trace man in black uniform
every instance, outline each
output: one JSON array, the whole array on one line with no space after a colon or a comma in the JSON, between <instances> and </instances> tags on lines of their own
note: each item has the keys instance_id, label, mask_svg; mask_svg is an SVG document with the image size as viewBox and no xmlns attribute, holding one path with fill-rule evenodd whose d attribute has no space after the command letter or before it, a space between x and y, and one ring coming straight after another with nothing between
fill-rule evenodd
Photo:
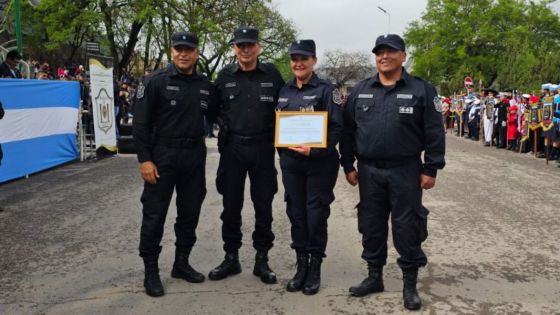
<instances>
[{"instance_id":1,"label":"man in black uniform","mask_svg":"<svg viewBox=\"0 0 560 315\"><path fill-rule=\"evenodd\" d=\"M160 296L165 293L159 277L158 258L161 248L160 243L167 211L175 188L176 192L177 217L175 225L176 243L175 260L171 276L195 283L204 281L204 276L196 271L189 265L188 258L196 239L195 229L198 223L201 206L206 194L205 175L206 147L204 141L203 116L214 122L217 111L217 100L214 88L207 78L196 73L196 64L199 56L197 35L186 32L180 32L172 34L172 65L164 70L160 70L145 78L144 82L138 87L133 126L133 133L138 155L141 175L145 182L142 196L143 214L139 250L145 264L145 278L144 285L149 296Z\"/></svg>"},{"instance_id":2,"label":"man in black uniform","mask_svg":"<svg viewBox=\"0 0 560 315\"><path fill-rule=\"evenodd\" d=\"M350 95L345 108L345 126L341 142L341 162L350 185L359 184L360 200L358 207L358 223L364 249L361 257L368 263L369 275L361 284L351 287L350 291L353 296L361 296L384 290L382 272L387 256L388 219L391 214L392 231L395 247L400 255L397 261L403 272L403 292L404 306L408 309L419 309L422 305L416 289L418 267L426 265L427 259L420 245L427 237L427 220L428 210L422 206L422 189L429 189L435 186L437 169L444 168L445 136L441 119L442 105L433 86L419 78L410 76L402 66L406 58L404 41L399 35L389 34L378 37L373 51L375 57L378 74L357 84ZM356 157L358 161L358 172L353 165ZM424 150L424 163L420 158Z\"/></svg>"},{"instance_id":3,"label":"man in black uniform","mask_svg":"<svg viewBox=\"0 0 560 315\"><path fill-rule=\"evenodd\" d=\"M253 233L253 246L257 251L253 273L265 283L273 283L277 281L275 273L268 267L268 252L273 246L274 235L271 230L272 220L272 203L274 195L277 191L276 169L274 163L275 150L273 144L273 134L278 93L284 82L278 70L271 64L261 63L258 59L261 49L258 39L258 29L243 27L234 31L234 37L231 42L238 63L226 66L219 74L216 83L220 103L219 116L220 132L218 138L218 144L221 155L216 180L218 192L223 195L222 229L223 247L226 253L224 261L209 273L210 280L218 280L241 272L238 254L242 239L241 226L242 221L241 212L243 205L245 180L248 173L251 184L250 191L255 210L255 229Z\"/></svg>"}]
</instances>

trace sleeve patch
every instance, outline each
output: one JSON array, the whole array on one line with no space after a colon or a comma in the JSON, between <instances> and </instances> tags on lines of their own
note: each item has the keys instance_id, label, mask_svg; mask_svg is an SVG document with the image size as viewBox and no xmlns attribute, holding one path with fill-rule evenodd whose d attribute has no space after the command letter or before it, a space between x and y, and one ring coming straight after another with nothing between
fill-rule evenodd
<instances>
[{"instance_id":1,"label":"sleeve patch","mask_svg":"<svg viewBox=\"0 0 560 315\"><path fill-rule=\"evenodd\" d=\"M145 93L145 87L142 83L138 86L137 95L137 99L142 99L144 97Z\"/></svg>"},{"instance_id":2,"label":"sleeve patch","mask_svg":"<svg viewBox=\"0 0 560 315\"><path fill-rule=\"evenodd\" d=\"M333 98L333 102L338 105L341 105L343 103L343 99L341 94L339 90L340 89L334 89L332 93Z\"/></svg>"},{"instance_id":3,"label":"sleeve patch","mask_svg":"<svg viewBox=\"0 0 560 315\"><path fill-rule=\"evenodd\" d=\"M435 96L433 100L434 106L434 107L436 111L441 113L443 110L443 104L441 99L437 96Z\"/></svg>"}]
</instances>

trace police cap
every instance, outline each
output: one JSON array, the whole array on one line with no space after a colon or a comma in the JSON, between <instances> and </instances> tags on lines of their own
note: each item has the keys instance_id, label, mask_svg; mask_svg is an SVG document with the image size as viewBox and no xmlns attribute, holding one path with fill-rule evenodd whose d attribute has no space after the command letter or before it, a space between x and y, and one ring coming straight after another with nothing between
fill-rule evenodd
<instances>
[{"instance_id":1,"label":"police cap","mask_svg":"<svg viewBox=\"0 0 560 315\"><path fill-rule=\"evenodd\" d=\"M193 48L197 48L198 46L199 41L198 37L194 34L189 32L177 32L172 34L171 38L172 44L173 47L182 46L180 45L188 46Z\"/></svg>"},{"instance_id":2,"label":"police cap","mask_svg":"<svg viewBox=\"0 0 560 315\"><path fill-rule=\"evenodd\" d=\"M230 44L252 43L256 43L258 42L259 32L256 28L248 27L243 27L236 29L234 32L234 36L232 40L230 40Z\"/></svg>"},{"instance_id":3,"label":"police cap","mask_svg":"<svg viewBox=\"0 0 560 315\"><path fill-rule=\"evenodd\" d=\"M314 41L309 39L305 40L299 40L292 42L288 52L290 56L291 55L316 56L316 46Z\"/></svg>"},{"instance_id":4,"label":"police cap","mask_svg":"<svg viewBox=\"0 0 560 315\"><path fill-rule=\"evenodd\" d=\"M405 45L404 41L399 35L395 34L386 34L378 37L376 40L375 46L372 51L375 54L380 48L384 46L392 48L401 51L405 51Z\"/></svg>"}]
</instances>

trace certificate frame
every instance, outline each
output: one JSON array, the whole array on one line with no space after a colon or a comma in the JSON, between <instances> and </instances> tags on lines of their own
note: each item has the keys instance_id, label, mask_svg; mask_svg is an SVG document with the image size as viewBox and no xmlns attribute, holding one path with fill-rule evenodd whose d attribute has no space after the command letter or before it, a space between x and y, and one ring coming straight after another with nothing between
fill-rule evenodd
<instances>
[{"instance_id":1,"label":"certificate frame","mask_svg":"<svg viewBox=\"0 0 560 315\"><path fill-rule=\"evenodd\" d=\"M274 144L276 148L284 148L303 145L312 148L327 148L328 112L324 111L310 112L286 111L276 111L275 137ZM322 119L321 128L316 131L321 133L313 134L314 139L320 138L321 141L306 142L304 141L282 141L279 133L289 131L294 135L289 138L298 138L305 139L309 137L309 130L299 130L290 124L294 117L300 117L299 122L305 123L307 121L317 126L317 119Z\"/></svg>"}]
</instances>

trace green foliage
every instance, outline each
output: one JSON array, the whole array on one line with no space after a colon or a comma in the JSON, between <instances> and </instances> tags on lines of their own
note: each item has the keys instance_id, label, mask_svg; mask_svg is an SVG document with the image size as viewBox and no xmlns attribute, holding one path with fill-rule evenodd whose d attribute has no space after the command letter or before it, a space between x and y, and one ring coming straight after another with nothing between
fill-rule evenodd
<instances>
[{"instance_id":1,"label":"green foliage","mask_svg":"<svg viewBox=\"0 0 560 315\"><path fill-rule=\"evenodd\" d=\"M286 52L274 60L274 64L277 68L281 74L284 80L287 81L293 79L294 77L290 64L290 58L289 54Z\"/></svg>"},{"instance_id":2,"label":"green foliage","mask_svg":"<svg viewBox=\"0 0 560 315\"><path fill-rule=\"evenodd\" d=\"M38 57L46 57L60 64L67 62L82 62L84 41L100 42L104 53L112 57L114 66L118 73L124 68L127 72L135 68L137 73L141 73L145 67L162 67L166 56L169 61L170 33L180 30L188 30L199 35L200 41L201 58L199 64L201 71L212 77L223 65L234 61L229 43L234 29L243 26L253 26L261 29L261 40L263 47L262 60L272 62L280 60L296 33L292 22L281 16L272 6L270 0L77 0L43 0L40 6L33 8L26 1L22 1L22 21L24 33L24 50L27 56ZM7 26L10 39L14 32ZM11 25L14 21L8 21L6 25Z\"/></svg>"},{"instance_id":3,"label":"green foliage","mask_svg":"<svg viewBox=\"0 0 560 315\"><path fill-rule=\"evenodd\" d=\"M493 87L498 89L513 88L529 91L537 89L543 82L560 82L560 74L557 70L560 65L560 18L547 6L553 1L543 1L537 4L531 1L515 0L429 0L421 20L411 23L405 33L405 39L414 61L413 72L440 86L443 94L449 94L461 90L464 76L472 76L477 86L480 80L484 87Z\"/></svg>"}]
</instances>

